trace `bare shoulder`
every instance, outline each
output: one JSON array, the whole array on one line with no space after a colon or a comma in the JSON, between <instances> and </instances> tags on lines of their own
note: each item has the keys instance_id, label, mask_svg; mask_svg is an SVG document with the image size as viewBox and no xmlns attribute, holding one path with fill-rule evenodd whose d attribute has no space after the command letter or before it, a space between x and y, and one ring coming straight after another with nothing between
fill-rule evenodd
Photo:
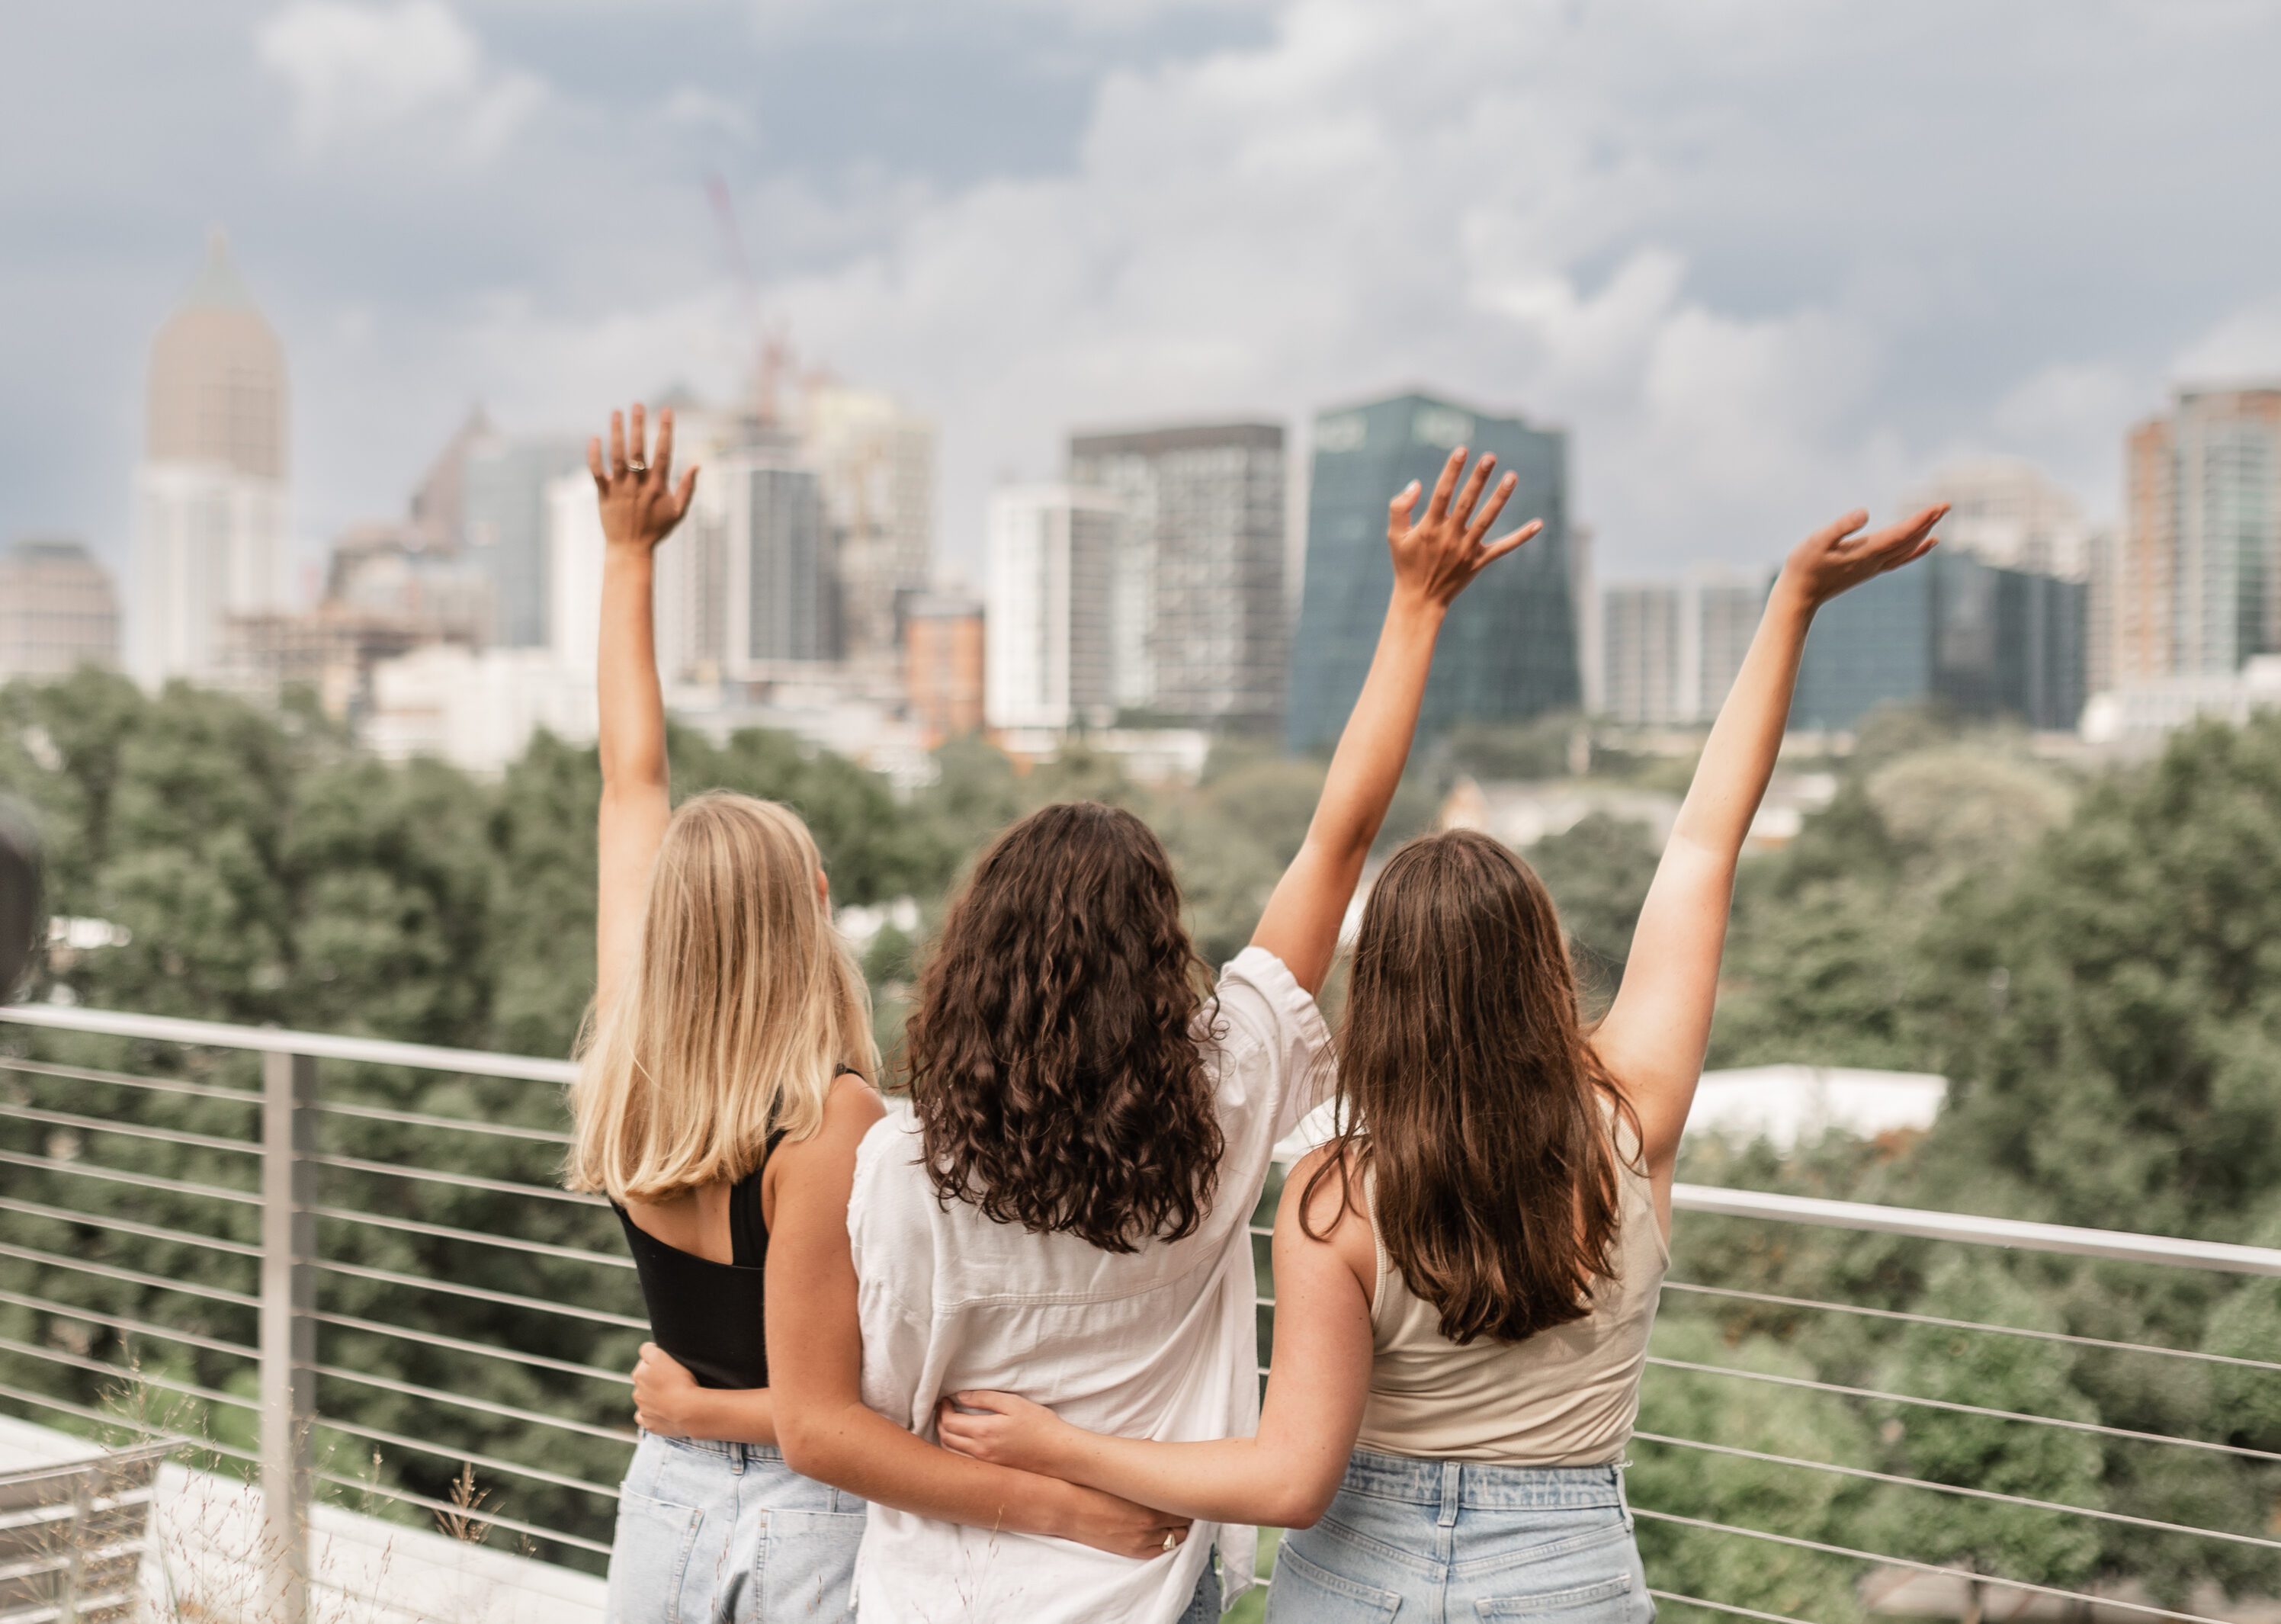
<instances>
[{"instance_id":1,"label":"bare shoulder","mask_svg":"<svg viewBox=\"0 0 2281 1624\"><path fill-rule=\"evenodd\" d=\"M821 1122L815 1133L784 1142L770 1161L793 1168L823 1162L852 1164L857 1147L871 1126L884 1117L886 1110L878 1093L867 1080L853 1073L843 1073L835 1079L825 1098Z\"/></svg>"},{"instance_id":2,"label":"bare shoulder","mask_svg":"<svg viewBox=\"0 0 2281 1624\"><path fill-rule=\"evenodd\" d=\"M1328 1144L1310 1152L1293 1164L1285 1180L1277 1216L1275 1242L1279 1256L1287 1248L1298 1252L1321 1248L1340 1258L1368 1294L1375 1288L1377 1267L1376 1243L1360 1173L1352 1152Z\"/></svg>"}]
</instances>

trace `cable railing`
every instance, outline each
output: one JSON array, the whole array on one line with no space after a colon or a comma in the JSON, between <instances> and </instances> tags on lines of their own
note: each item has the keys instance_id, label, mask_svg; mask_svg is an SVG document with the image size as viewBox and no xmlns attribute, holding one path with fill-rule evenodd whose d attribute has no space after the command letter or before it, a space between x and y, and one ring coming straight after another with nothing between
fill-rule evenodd
<instances>
[{"instance_id":1,"label":"cable railing","mask_svg":"<svg viewBox=\"0 0 2281 1624\"><path fill-rule=\"evenodd\" d=\"M632 1441L627 1374L646 1326L630 1265L604 1203L560 1187L567 1062L70 1009L14 1007L0 1014L0 1411L73 1428L143 1435L257 1482L280 1624L308 1616L310 1508L320 1497L405 1520L480 1530L539 1560L597 1573L607 1556L619 1481ZM2281 1294L2281 1250L1682 1184L1674 1261L1650 1358L1629 1479L1653 1594L1672 1617L1835 1624L1880 1613L2010 1616L2026 1608L2115 1620L2269 1617L2281 1570L2281 1348L2198 1342L2245 1293ZM2068 1322L2003 1291L2022 1269L2104 1311ZM1280 1173L1253 1218L1264 1351L1274 1330L1265 1256Z\"/></svg>"}]
</instances>

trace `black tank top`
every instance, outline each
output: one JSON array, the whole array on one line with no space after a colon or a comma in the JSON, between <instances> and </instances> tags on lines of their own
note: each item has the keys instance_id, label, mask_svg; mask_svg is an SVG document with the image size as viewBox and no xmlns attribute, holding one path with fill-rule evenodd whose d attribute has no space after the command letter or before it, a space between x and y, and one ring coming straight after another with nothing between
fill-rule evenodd
<instances>
[{"instance_id":1,"label":"black tank top","mask_svg":"<svg viewBox=\"0 0 2281 1624\"><path fill-rule=\"evenodd\" d=\"M749 1389L769 1385L764 1333L764 1279L769 1237L761 1188L767 1164L785 1135L780 1129L767 1138L761 1164L730 1189L729 1212L732 1261L724 1264L674 1247L642 1231L623 1207L614 1203L634 1260L656 1344L691 1371L700 1385L713 1388ZM860 1074L843 1065L834 1076Z\"/></svg>"}]
</instances>

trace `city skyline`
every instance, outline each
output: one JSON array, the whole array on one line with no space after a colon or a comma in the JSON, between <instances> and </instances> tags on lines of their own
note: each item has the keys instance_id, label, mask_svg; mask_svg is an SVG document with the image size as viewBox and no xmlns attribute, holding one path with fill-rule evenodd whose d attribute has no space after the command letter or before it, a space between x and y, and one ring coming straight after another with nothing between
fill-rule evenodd
<instances>
[{"instance_id":1,"label":"city skyline","mask_svg":"<svg viewBox=\"0 0 2281 1624\"><path fill-rule=\"evenodd\" d=\"M2178 380L2277 370L2281 225L2231 202L2254 191L2281 113L2246 89L2281 39L2281 19L2243 7L1922 8L1871 19L1764 2L1702 17L1681 7L1372 7L1353 0L1141 0L1095 9L983 0L954 20L900 0L768 9L681 0L661 26L607 0L568 12L484 0L232 0L209 8L131 7L143 52L116 52L118 14L44 13L12 64L5 119L87 132L61 159L7 172L25 248L0 273L13 305L43 312L0 336L0 535L75 534L120 562L143 346L186 276L186 244L220 220L296 359L295 455L304 544L380 512L475 400L528 431L585 431L606 404L684 380L719 398L748 370L759 322L946 425L936 516L946 557L971 567L997 476L1053 477L1067 425L1257 415L1298 424L1313 404L1425 383L1574 431L1577 514L1595 525L1608 574L1663 571L1694 555L1744 564L1855 500L1880 509L1956 450L2032 456L2102 522L2120 514L2119 433ZM1381 72L1456 27L1469 43L1434 100ZM733 200L753 276L748 299L705 196L713 174ZM1968 116L1930 123L1909 111L1922 85L1953 87ZM644 200L638 232L603 220L629 191ZM874 72L835 72L860 40Z\"/></svg>"}]
</instances>

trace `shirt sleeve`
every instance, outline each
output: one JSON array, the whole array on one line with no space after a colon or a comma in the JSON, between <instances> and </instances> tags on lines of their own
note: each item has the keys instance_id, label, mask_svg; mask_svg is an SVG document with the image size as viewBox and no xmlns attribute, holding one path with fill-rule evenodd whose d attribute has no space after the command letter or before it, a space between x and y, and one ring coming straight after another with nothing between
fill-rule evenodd
<instances>
[{"instance_id":1,"label":"shirt sleeve","mask_svg":"<svg viewBox=\"0 0 2281 1624\"><path fill-rule=\"evenodd\" d=\"M1287 1134L1328 1094L1334 1077L1329 1032L1314 997L1299 985L1281 959L1264 947L1250 945L1225 966L1217 988L1217 1037L1222 1057L1221 1091L1224 1114L1264 1125L1269 1143Z\"/></svg>"}]
</instances>

